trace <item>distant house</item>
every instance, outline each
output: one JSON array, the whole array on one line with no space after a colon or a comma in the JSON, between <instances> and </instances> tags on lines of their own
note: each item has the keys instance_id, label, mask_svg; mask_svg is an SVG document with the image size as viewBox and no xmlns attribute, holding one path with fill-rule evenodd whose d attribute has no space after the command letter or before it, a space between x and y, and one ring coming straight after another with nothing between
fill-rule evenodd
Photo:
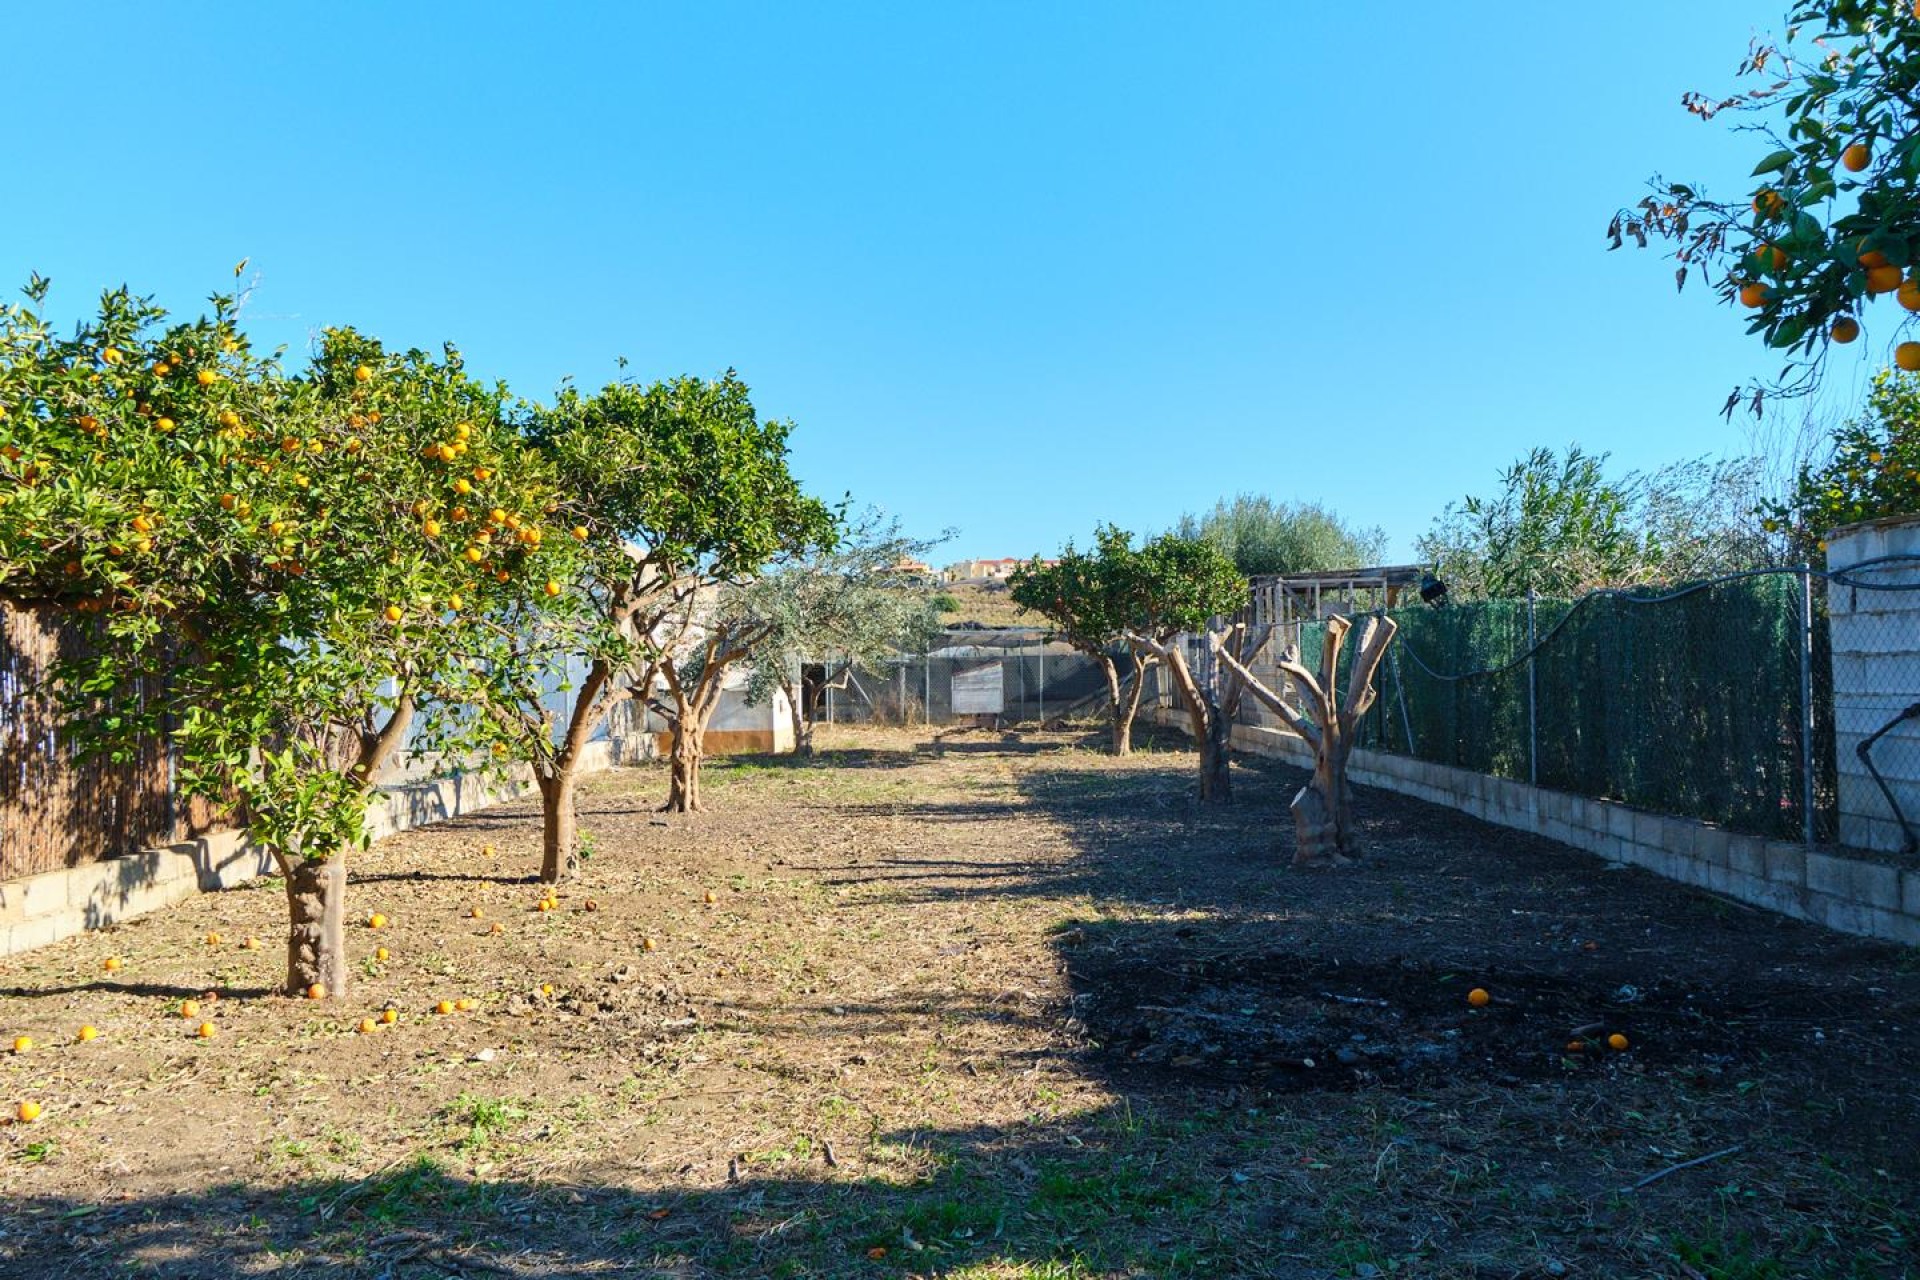
<instances>
[{"instance_id":1,"label":"distant house","mask_svg":"<svg viewBox=\"0 0 1920 1280\"><path fill-rule=\"evenodd\" d=\"M949 565L944 572L945 580L950 582L981 581L991 582L1004 581L1019 567L1030 562L1029 558L1007 558L966 560ZM1053 564L1057 561L1045 560L1043 564Z\"/></svg>"}]
</instances>

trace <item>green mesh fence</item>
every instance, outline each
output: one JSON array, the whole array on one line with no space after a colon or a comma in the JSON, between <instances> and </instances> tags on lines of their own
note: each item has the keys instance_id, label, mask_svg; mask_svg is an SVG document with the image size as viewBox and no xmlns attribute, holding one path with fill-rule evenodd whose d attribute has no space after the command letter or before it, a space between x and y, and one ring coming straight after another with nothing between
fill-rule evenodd
<instances>
[{"instance_id":1,"label":"green mesh fence","mask_svg":"<svg viewBox=\"0 0 1920 1280\"><path fill-rule=\"evenodd\" d=\"M1380 695L1364 727L1361 745L1544 786L1775 837L1800 837L1804 810L1799 579L1786 574L1723 582L1651 604L1600 593L1580 601L1536 600L1533 626L1540 645L1528 664L1528 603L1495 601L1396 610L1399 639L1376 680ZM1831 700L1824 687L1824 619L1815 619L1816 743L1831 742ZM1831 833L1833 789L1830 748L1816 752L1815 835ZM1317 670L1325 632L1322 624L1302 628L1304 665Z\"/></svg>"}]
</instances>

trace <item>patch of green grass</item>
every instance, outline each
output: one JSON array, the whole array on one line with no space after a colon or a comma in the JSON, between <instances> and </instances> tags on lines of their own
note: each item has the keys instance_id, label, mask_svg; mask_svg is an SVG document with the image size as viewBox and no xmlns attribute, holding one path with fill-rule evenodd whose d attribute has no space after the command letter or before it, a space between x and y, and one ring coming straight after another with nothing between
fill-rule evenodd
<instances>
[{"instance_id":1,"label":"patch of green grass","mask_svg":"<svg viewBox=\"0 0 1920 1280\"><path fill-rule=\"evenodd\" d=\"M455 1125L464 1126L466 1131L455 1144L457 1150L466 1155L487 1149L508 1127L527 1117L527 1110L512 1099L491 1099L463 1092L443 1112L443 1118Z\"/></svg>"},{"instance_id":2,"label":"patch of green grass","mask_svg":"<svg viewBox=\"0 0 1920 1280\"><path fill-rule=\"evenodd\" d=\"M14 1153L12 1158L21 1163L28 1164L37 1164L45 1162L58 1152L58 1144L54 1140L46 1139L26 1144L18 1151Z\"/></svg>"}]
</instances>

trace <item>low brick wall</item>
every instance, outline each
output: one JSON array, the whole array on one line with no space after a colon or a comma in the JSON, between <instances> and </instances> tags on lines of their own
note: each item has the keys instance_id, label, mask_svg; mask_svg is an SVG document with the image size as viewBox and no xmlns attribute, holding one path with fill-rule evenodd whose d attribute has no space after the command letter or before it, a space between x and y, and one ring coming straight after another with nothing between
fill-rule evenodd
<instances>
[{"instance_id":1,"label":"low brick wall","mask_svg":"<svg viewBox=\"0 0 1920 1280\"><path fill-rule=\"evenodd\" d=\"M139 852L0 883L0 958L39 947L84 931L109 925L180 901L195 894L231 888L276 869L270 854L249 844L244 831L222 831L190 842ZM476 775L401 781L381 787L383 795L370 804L368 828L375 839L521 798L535 790L531 775L523 769L513 781L491 785ZM590 743L582 759L583 771L593 773L611 767L607 742Z\"/></svg>"},{"instance_id":2,"label":"low brick wall","mask_svg":"<svg viewBox=\"0 0 1920 1280\"><path fill-rule=\"evenodd\" d=\"M1350 780L1460 810L1493 823L1543 836L1618 863L1641 867L1670 879L1843 932L1920 946L1920 866L1908 868L1728 831L1700 821L1657 814L1452 767L1379 752L1356 750L1349 759ZM1283 729L1241 725L1233 729L1237 749L1310 767L1311 753L1300 737ZM1156 708L1148 714L1155 723L1184 731L1189 723L1183 712Z\"/></svg>"}]
</instances>

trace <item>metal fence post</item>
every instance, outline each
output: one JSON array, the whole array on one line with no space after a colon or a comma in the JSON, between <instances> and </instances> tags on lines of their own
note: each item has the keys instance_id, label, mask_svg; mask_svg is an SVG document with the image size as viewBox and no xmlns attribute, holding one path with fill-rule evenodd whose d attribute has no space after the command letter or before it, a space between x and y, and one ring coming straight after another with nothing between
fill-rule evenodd
<instances>
[{"instance_id":1,"label":"metal fence post","mask_svg":"<svg viewBox=\"0 0 1920 1280\"><path fill-rule=\"evenodd\" d=\"M909 722L905 700L906 662L905 656L901 654L897 667L897 688L898 710L901 726L906 726Z\"/></svg>"},{"instance_id":2,"label":"metal fence post","mask_svg":"<svg viewBox=\"0 0 1920 1280\"><path fill-rule=\"evenodd\" d=\"M1801 581L1800 653L1800 709L1803 827L1803 843L1811 847L1815 842L1814 798L1815 794L1814 753L1814 715L1812 703L1812 670L1813 624L1812 575L1810 567L1803 566L1799 574Z\"/></svg>"},{"instance_id":3,"label":"metal fence post","mask_svg":"<svg viewBox=\"0 0 1920 1280\"><path fill-rule=\"evenodd\" d=\"M931 725L931 684L932 650L928 647L923 656L923 728Z\"/></svg>"},{"instance_id":4,"label":"metal fence post","mask_svg":"<svg viewBox=\"0 0 1920 1280\"><path fill-rule=\"evenodd\" d=\"M1530 586L1527 593L1527 679L1529 778L1530 785L1538 786L1537 751L1537 704L1535 658L1534 650L1537 644L1536 613L1535 609L1536 591Z\"/></svg>"},{"instance_id":5,"label":"metal fence post","mask_svg":"<svg viewBox=\"0 0 1920 1280\"><path fill-rule=\"evenodd\" d=\"M1045 653L1044 646L1037 651L1038 718L1040 723L1043 727L1046 719L1045 712Z\"/></svg>"}]
</instances>

